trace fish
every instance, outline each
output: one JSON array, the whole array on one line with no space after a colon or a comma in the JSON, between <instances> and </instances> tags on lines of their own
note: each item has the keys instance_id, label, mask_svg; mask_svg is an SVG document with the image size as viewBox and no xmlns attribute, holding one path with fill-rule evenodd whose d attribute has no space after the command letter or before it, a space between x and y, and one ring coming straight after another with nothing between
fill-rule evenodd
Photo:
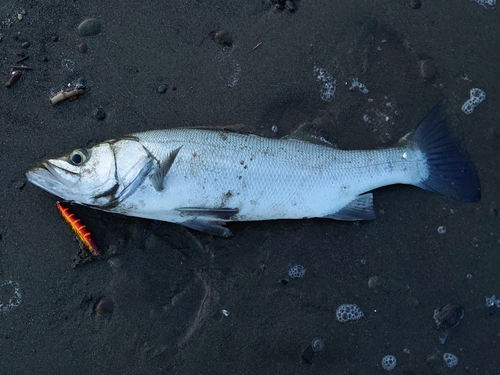
<instances>
[{"instance_id":1,"label":"fish","mask_svg":"<svg viewBox=\"0 0 500 375\"><path fill-rule=\"evenodd\" d=\"M216 236L227 237L233 235L226 223L236 221L261 221L266 220L320 218L353 221L376 219L372 191L381 187L396 184L412 185L459 201L476 202L480 200L481 192L479 177L468 156L451 135L440 104L431 109L415 130L403 137L398 144L390 148L369 150L339 150L321 137L304 135L301 131L283 138L269 138L217 129L174 128L134 133L123 137L106 141L89 148L79 148L61 157L46 160L26 173L27 179L33 184L67 201L113 213L174 223Z\"/></svg>"}]
</instances>

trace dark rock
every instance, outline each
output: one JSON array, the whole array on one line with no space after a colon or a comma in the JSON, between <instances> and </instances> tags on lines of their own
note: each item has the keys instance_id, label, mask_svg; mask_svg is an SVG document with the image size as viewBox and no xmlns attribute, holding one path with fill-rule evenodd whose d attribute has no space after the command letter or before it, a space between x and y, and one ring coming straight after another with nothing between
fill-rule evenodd
<instances>
[{"instance_id":1,"label":"dark rock","mask_svg":"<svg viewBox=\"0 0 500 375\"><path fill-rule=\"evenodd\" d=\"M83 37L94 36L100 33L102 28L101 22L99 20L91 18L92 19L87 19L82 22L78 27L78 31L79 35Z\"/></svg>"},{"instance_id":2,"label":"dark rock","mask_svg":"<svg viewBox=\"0 0 500 375\"><path fill-rule=\"evenodd\" d=\"M162 93L162 94L166 92L168 88L169 87L165 84L162 84L157 87L157 91L158 93Z\"/></svg>"},{"instance_id":3,"label":"dark rock","mask_svg":"<svg viewBox=\"0 0 500 375\"><path fill-rule=\"evenodd\" d=\"M94 305L94 311L98 313L99 315L103 316L107 316L111 315L114 311L114 303L110 298L104 297L100 297L96 302Z\"/></svg>"},{"instance_id":4,"label":"dark rock","mask_svg":"<svg viewBox=\"0 0 500 375\"><path fill-rule=\"evenodd\" d=\"M425 80L428 81L432 81L435 77L437 73L436 64L431 60L422 60L419 64L419 68L421 77Z\"/></svg>"},{"instance_id":5,"label":"dark rock","mask_svg":"<svg viewBox=\"0 0 500 375\"><path fill-rule=\"evenodd\" d=\"M94 110L93 115L96 119L101 121L105 119L106 117L106 113L102 107L98 107Z\"/></svg>"},{"instance_id":6,"label":"dark rock","mask_svg":"<svg viewBox=\"0 0 500 375\"><path fill-rule=\"evenodd\" d=\"M84 42L82 43L78 46L78 48L79 52L83 53L87 53L88 49L88 45Z\"/></svg>"},{"instance_id":7,"label":"dark rock","mask_svg":"<svg viewBox=\"0 0 500 375\"><path fill-rule=\"evenodd\" d=\"M219 30L221 31L217 31L213 36L213 40L219 44L228 45L228 46L232 44L232 38L228 31L224 30Z\"/></svg>"},{"instance_id":8,"label":"dark rock","mask_svg":"<svg viewBox=\"0 0 500 375\"><path fill-rule=\"evenodd\" d=\"M410 0L410 6L414 9L419 9L421 6L421 1L419 0Z\"/></svg>"}]
</instances>

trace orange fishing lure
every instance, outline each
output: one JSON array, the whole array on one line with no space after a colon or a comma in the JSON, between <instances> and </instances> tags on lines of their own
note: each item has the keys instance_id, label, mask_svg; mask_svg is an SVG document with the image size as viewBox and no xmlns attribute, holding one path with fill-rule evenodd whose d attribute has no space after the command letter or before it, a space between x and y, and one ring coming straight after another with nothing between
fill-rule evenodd
<instances>
[{"instance_id":1,"label":"orange fishing lure","mask_svg":"<svg viewBox=\"0 0 500 375\"><path fill-rule=\"evenodd\" d=\"M90 251L93 256L99 256L100 252L93 240L90 233L86 228L86 226L81 223L80 219L76 218L74 214L70 212L69 208L65 207L61 202L57 202L57 207L64 218L71 227L76 234L79 239L84 245Z\"/></svg>"}]
</instances>

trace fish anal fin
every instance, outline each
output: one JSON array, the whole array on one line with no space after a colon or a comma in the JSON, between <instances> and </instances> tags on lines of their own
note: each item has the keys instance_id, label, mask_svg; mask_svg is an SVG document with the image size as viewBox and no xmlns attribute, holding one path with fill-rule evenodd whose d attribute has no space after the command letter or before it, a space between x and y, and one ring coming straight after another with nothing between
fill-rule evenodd
<instances>
[{"instance_id":1,"label":"fish anal fin","mask_svg":"<svg viewBox=\"0 0 500 375\"><path fill-rule=\"evenodd\" d=\"M176 211L180 212L181 216L187 216L200 217L212 219L231 220L237 213L238 215L239 210L234 208L214 208L192 207L183 207L181 208L177 208Z\"/></svg>"},{"instance_id":2,"label":"fish anal fin","mask_svg":"<svg viewBox=\"0 0 500 375\"><path fill-rule=\"evenodd\" d=\"M334 214L325 217L328 218L339 220L347 221L372 220L376 218L375 212L373 204L373 193L368 193L359 196L339 211Z\"/></svg>"},{"instance_id":3,"label":"fish anal fin","mask_svg":"<svg viewBox=\"0 0 500 375\"><path fill-rule=\"evenodd\" d=\"M151 182L156 191L162 191L164 187L164 182L165 178L173 164L182 146L171 152L165 160L159 163L157 168L151 176Z\"/></svg>"},{"instance_id":4,"label":"fish anal fin","mask_svg":"<svg viewBox=\"0 0 500 375\"><path fill-rule=\"evenodd\" d=\"M180 224L188 228L215 236L228 238L233 235L231 231L227 228L223 226L225 222L219 221L208 221L195 219L191 219L181 223Z\"/></svg>"}]
</instances>

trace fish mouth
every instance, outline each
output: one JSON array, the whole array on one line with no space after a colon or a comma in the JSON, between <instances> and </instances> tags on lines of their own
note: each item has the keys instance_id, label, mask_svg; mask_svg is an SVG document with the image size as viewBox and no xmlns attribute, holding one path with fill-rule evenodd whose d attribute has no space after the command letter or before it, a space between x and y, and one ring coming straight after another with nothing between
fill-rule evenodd
<instances>
[{"instance_id":1,"label":"fish mouth","mask_svg":"<svg viewBox=\"0 0 500 375\"><path fill-rule=\"evenodd\" d=\"M41 188L57 195L59 193L63 190L73 187L77 182L77 178L73 181L64 176L73 175L77 176L69 171L60 168L48 161L46 161L25 173L29 182Z\"/></svg>"}]
</instances>

